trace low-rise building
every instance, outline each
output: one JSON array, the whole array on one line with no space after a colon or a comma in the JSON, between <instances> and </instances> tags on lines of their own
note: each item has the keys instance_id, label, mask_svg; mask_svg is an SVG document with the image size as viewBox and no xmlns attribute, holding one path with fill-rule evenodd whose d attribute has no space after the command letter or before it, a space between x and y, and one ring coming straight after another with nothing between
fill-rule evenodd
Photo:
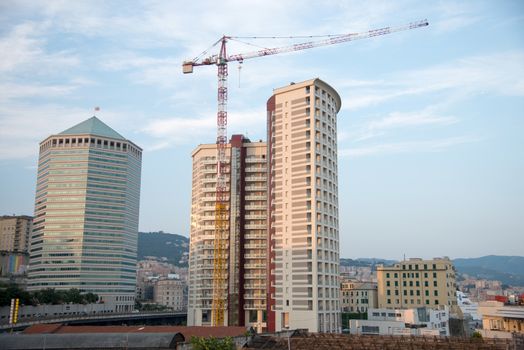
<instances>
[{"instance_id":1,"label":"low-rise building","mask_svg":"<svg viewBox=\"0 0 524 350\"><path fill-rule=\"evenodd\" d=\"M524 306L506 305L504 303L496 301L488 301L479 303L478 312L482 318L482 323L483 327L482 334L485 337L511 337L511 333L517 333L524 334Z\"/></svg>"},{"instance_id":2,"label":"low-rise building","mask_svg":"<svg viewBox=\"0 0 524 350\"><path fill-rule=\"evenodd\" d=\"M176 311L187 310L187 285L183 281L175 279L160 279L155 283L154 288L154 302L160 305L163 305L171 308Z\"/></svg>"},{"instance_id":3,"label":"low-rise building","mask_svg":"<svg viewBox=\"0 0 524 350\"><path fill-rule=\"evenodd\" d=\"M351 334L395 335L418 335L441 336L449 336L449 307L442 305L437 309L424 307L407 309L389 309L385 308L373 309L368 309L368 320L350 320L349 329Z\"/></svg>"},{"instance_id":4,"label":"low-rise building","mask_svg":"<svg viewBox=\"0 0 524 350\"><path fill-rule=\"evenodd\" d=\"M349 281L347 280L341 283L340 304L343 312L347 312L366 313L368 309L377 307L378 303L377 284L372 282Z\"/></svg>"},{"instance_id":5,"label":"low-rise building","mask_svg":"<svg viewBox=\"0 0 524 350\"><path fill-rule=\"evenodd\" d=\"M114 313L114 307L110 304L101 303L79 304L73 304L67 303L55 305L50 304L30 305L20 305L18 312L18 323L26 321L32 321L38 319L53 318L57 318L69 316L82 316L99 314ZM0 307L0 325L9 323L10 306Z\"/></svg>"}]
</instances>

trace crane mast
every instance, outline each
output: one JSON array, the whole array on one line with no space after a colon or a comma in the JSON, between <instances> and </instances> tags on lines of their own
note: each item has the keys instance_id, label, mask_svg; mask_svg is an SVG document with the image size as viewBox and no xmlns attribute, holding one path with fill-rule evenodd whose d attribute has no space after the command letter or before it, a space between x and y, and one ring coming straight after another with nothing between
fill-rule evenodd
<instances>
[{"instance_id":1,"label":"crane mast","mask_svg":"<svg viewBox=\"0 0 524 350\"><path fill-rule=\"evenodd\" d=\"M212 315L212 326L220 326L224 324L225 299L226 290L224 290L227 285L225 275L227 271L225 267L227 260L225 255L226 251L226 241L228 238L228 194L226 174L227 170L227 157L226 153L227 143L227 84L228 68L226 59L226 38L222 39L219 59L217 63L218 71L218 89L217 136L217 167L216 190L215 217L214 258L213 273L213 292Z\"/></svg>"},{"instance_id":2,"label":"crane mast","mask_svg":"<svg viewBox=\"0 0 524 350\"><path fill-rule=\"evenodd\" d=\"M380 36L396 32L424 27L430 25L426 19L395 27L386 27L365 32L328 36L328 39L304 42L287 46L264 49L241 54L227 55L226 48L227 41L236 37L224 36L214 43L212 47L220 44L220 53L204 58L198 57L190 61L185 61L182 65L184 74L193 73L193 66L216 65L218 69L218 88L217 137L216 141L217 147L217 159L215 219L215 230L213 256L213 281L212 326L223 326L227 295L226 275L227 271L227 243L229 236L228 200L229 200L227 180L228 164L226 152L227 148L227 109L228 89L227 85L228 69L228 62L236 61L242 62L246 59L304 50L313 48Z\"/></svg>"}]
</instances>

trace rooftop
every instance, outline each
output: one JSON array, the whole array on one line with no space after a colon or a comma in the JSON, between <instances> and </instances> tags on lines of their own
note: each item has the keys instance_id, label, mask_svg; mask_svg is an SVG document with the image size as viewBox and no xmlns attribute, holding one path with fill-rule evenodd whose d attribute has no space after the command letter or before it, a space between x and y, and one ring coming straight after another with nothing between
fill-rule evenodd
<instances>
[{"instance_id":1,"label":"rooftop","mask_svg":"<svg viewBox=\"0 0 524 350\"><path fill-rule=\"evenodd\" d=\"M95 116L90 118L58 134L61 135L70 135L87 134L94 135L116 139L125 140L125 138L107 125Z\"/></svg>"},{"instance_id":2,"label":"rooftop","mask_svg":"<svg viewBox=\"0 0 524 350\"><path fill-rule=\"evenodd\" d=\"M70 326L59 324L40 324L29 327L22 332L25 334L56 334L105 333L173 333L171 334L179 333L183 334L186 339L190 339L191 336L202 337L209 337L211 336L219 338L228 336L233 337L245 334L247 328L243 327L214 327L192 326L106 326Z\"/></svg>"}]
</instances>

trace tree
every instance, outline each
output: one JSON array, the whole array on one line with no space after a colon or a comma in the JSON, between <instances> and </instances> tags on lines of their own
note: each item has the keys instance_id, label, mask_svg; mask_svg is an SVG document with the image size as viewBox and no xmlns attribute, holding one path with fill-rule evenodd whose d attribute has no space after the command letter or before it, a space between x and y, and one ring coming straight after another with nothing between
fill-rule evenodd
<instances>
[{"instance_id":1,"label":"tree","mask_svg":"<svg viewBox=\"0 0 524 350\"><path fill-rule=\"evenodd\" d=\"M31 294L21 289L15 284L11 283L4 289L0 291L0 306L9 306L12 299L16 299L16 298L20 299L20 305L33 305L33 299Z\"/></svg>"},{"instance_id":2,"label":"tree","mask_svg":"<svg viewBox=\"0 0 524 350\"><path fill-rule=\"evenodd\" d=\"M476 331L471 335L471 339L477 341L482 341L483 339L482 334L480 332Z\"/></svg>"},{"instance_id":3,"label":"tree","mask_svg":"<svg viewBox=\"0 0 524 350\"><path fill-rule=\"evenodd\" d=\"M89 292L84 295L85 301L87 303L94 303L98 302L99 297L98 296L98 295L91 292Z\"/></svg>"},{"instance_id":4,"label":"tree","mask_svg":"<svg viewBox=\"0 0 524 350\"><path fill-rule=\"evenodd\" d=\"M62 293L55 291L56 290L52 288L48 288L36 292L35 295L39 303L44 304L59 304L63 302L63 297Z\"/></svg>"},{"instance_id":5,"label":"tree","mask_svg":"<svg viewBox=\"0 0 524 350\"><path fill-rule=\"evenodd\" d=\"M69 303L80 304L85 302L84 297L77 288L73 288L69 290L64 292L64 302Z\"/></svg>"},{"instance_id":6,"label":"tree","mask_svg":"<svg viewBox=\"0 0 524 350\"><path fill-rule=\"evenodd\" d=\"M205 338L203 337L191 337L191 343L194 350L234 350L235 346L233 341L231 337L227 337L220 339L212 337Z\"/></svg>"}]
</instances>

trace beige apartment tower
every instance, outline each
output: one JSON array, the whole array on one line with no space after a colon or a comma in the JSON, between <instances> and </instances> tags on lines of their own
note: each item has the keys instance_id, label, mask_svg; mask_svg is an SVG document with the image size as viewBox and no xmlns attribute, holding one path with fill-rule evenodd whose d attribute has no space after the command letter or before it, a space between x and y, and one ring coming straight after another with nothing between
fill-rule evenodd
<instances>
[{"instance_id":1,"label":"beige apartment tower","mask_svg":"<svg viewBox=\"0 0 524 350\"><path fill-rule=\"evenodd\" d=\"M345 312L358 313L367 313L368 309L377 308L378 302L377 283L346 280L341 283L340 299L341 303L341 310Z\"/></svg>"},{"instance_id":2,"label":"beige apartment tower","mask_svg":"<svg viewBox=\"0 0 524 350\"><path fill-rule=\"evenodd\" d=\"M30 235L32 228L33 218L29 216L0 216L0 251L7 252L28 253Z\"/></svg>"},{"instance_id":3,"label":"beige apartment tower","mask_svg":"<svg viewBox=\"0 0 524 350\"><path fill-rule=\"evenodd\" d=\"M267 103L268 119L269 196L268 271L268 331L277 331L288 329L306 328L313 332L341 332L339 296L339 236L338 203L337 138L337 114L341 106L340 96L331 86L318 78L276 89Z\"/></svg>"},{"instance_id":4,"label":"beige apartment tower","mask_svg":"<svg viewBox=\"0 0 524 350\"><path fill-rule=\"evenodd\" d=\"M135 296L138 223L142 150L132 142L124 138L97 118L93 117L58 134L50 136L40 143L33 228L30 250L30 264L28 272L28 291L50 288L64 290L76 288L83 292L97 293L106 304L113 305L116 312L133 310Z\"/></svg>"},{"instance_id":5,"label":"beige apartment tower","mask_svg":"<svg viewBox=\"0 0 524 350\"><path fill-rule=\"evenodd\" d=\"M455 269L450 259L446 258L435 258L431 260L424 260L417 258L410 258L412 259L402 261L391 266L377 265L377 271L378 293L378 308L403 309L422 307L428 307L438 309L440 305L446 305L453 311L457 304L455 293L456 291L456 278Z\"/></svg>"},{"instance_id":6,"label":"beige apartment tower","mask_svg":"<svg viewBox=\"0 0 524 350\"><path fill-rule=\"evenodd\" d=\"M225 314L225 325L253 327L260 332L266 330L265 312L266 308L266 252L267 230L267 181L266 142L252 142L240 135L233 135L227 149L228 207L228 229L229 234L226 245L226 253L227 274L224 293L227 297ZM192 191L188 293L188 325L192 326L211 325L212 315L215 217L217 148L216 144L199 145L193 152Z\"/></svg>"}]
</instances>

